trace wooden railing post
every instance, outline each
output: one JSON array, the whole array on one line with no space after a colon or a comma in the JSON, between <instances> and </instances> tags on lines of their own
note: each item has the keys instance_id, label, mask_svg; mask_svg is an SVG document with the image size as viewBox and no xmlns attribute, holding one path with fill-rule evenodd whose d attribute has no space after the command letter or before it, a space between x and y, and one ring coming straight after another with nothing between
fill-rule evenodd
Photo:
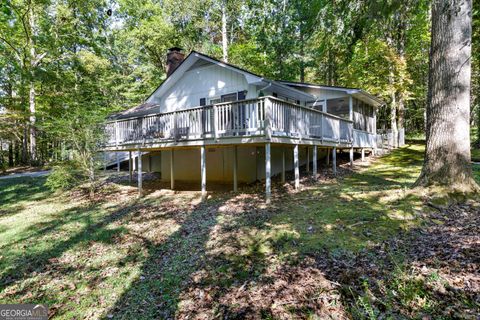
<instances>
[{"instance_id":1,"label":"wooden railing post","mask_svg":"<svg viewBox=\"0 0 480 320\"><path fill-rule=\"evenodd\" d=\"M324 116L323 114L319 115L321 116L320 120L321 119L320 123L321 127L321 140L323 144L324 136Z\"/></svg>"},{"instance_id":2,"label":"wooden railing post","mask_svg":"<svg viewBox=\"0 0 480 320\"><path fill-rule=\"evenodd\" d=\"M173 114L173 130L174 140L176 143L178 139L178 135L177 120L177 113L176 110Z\"/></svg>"},{"instance_id":3,"label":"wooden railing post","mask_svg":"<svg viewBox=\"0 0 480 320\"><path fill-rule=\"evenodd\" d=\"M338 127L337 134L337 143L340 143L341 141L341 120L338 119L336 120L338 123L337 129Z\"/></svg>"},{"instance_id":4,"label":"wooden railing post","mask_svg":"<svg viewBox=\"0 0 480 320\"><path fill-rule=\"evenodd\" d=\"M266 98L265 101L264 105L265 111L265 136L267 140L271 140L272 134L272 129L271 125L272 119L272 113L271 115L272 109L272 103L270 99L271 98Z\"/></svg>"},{"instance_id":5,"label":"wooden railing post","mask_svg":"<svg viewBox=\"0 0 480 320\"><path fill-rule=\"evenodd\" d=\"M350 140L351 143L353 143L353 123L350 123L348 126L349 130Z\"/></svg>"},{"instance_id":6,"label":"wooden railing post","mask_svg":"<svg viewBox=\"0 0 480 320\"><path fill-rule=\"evenodd\" d=\"M214 140L217 141L218 139L218 106L217 108L214 104L212 107L213 117L213 130Z\"/></svg>"},{"instance_id":7,"label":"wooden railing post","mask_svg":"<svg viewBox=\"0 0 480 320\"><path fill-rule=\"evenodd\" d=\"M201 155L201 197L202 201L205 201L207 199L206 184L206 149L204 145L200 147Z\"/></svg>"},{"instance_id":8,"label":"wooden railing post","mask_svg":"<svg viewBox=\"0 0 480 320\"><path fill-rule=\"evenodd\" d=\"M139 147L137 150L138 168L137 172L138 188L138 197L142 197L143 191L142 185L143 183L142 172L143 174L142 167L142 153Z\"/></svg>"},{"instance_id":9,"label":"wooden railing post","mask_svg":"<svg viewBox=\"0 0 480 320\"><path fill-rule=\"evenodd\" d=\"M118 121L115 121L114 130L115 128L115 146L118 147L119 141L119 134L118 125Z\"/></svg>"},{"instance_id":10,"label":"wooden railing post","mask_svg":"<svg viewBox=\"0 0 480 320\"><path fill-rule=\"evenodd\" d=\"M269 142L265 144L265 163L266 191L266 203L270 205L271 199L271 143Z\"/></svg>"}]
</instances>

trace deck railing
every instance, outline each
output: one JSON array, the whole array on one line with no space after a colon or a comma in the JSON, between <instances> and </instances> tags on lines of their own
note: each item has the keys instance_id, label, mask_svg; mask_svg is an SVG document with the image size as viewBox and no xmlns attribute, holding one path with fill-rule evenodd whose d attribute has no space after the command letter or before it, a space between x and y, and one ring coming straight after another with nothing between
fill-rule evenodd
<instances>
[{"instance_id":1,"label":"deck railing","mask_svg":"<svg viewBox=\"0 0 480 320\"><path fill-rule=\"evenodd\" d=\"M318 139L333 143L353 143L353 122L330 114L288 102L272 97L263 97L261 98L222 103L166 113L162 113L106 122L107 146L115 146L147 142L178 141L206 139L218 139L241 136L264 136L268 139L272 137L286 137L302 139Z\"/></svg>"},{"instance_id":2,"label":"deck railing","mask_svg":"<svg viewBox=\"0 0 480 320\"><path fill-rule=\"evenodd\" d=\"M354 129L353 132L353 147L357 147L361 148L364 147L370 148L368 147L373 147L375 148L377 144L377 136L375 133Z\"/></svg>"}]
</instances>

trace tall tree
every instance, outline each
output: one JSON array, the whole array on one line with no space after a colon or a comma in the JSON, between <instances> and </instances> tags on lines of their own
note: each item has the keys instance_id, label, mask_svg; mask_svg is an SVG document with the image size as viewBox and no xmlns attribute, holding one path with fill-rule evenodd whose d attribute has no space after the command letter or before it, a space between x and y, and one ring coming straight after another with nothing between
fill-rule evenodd
<instances>
[{"instance_id":1,"label":"tall tree","mask_svg":"<svg viewBox=\"0 0 480 320\"><path fill-rule=\"evenodd\" d=\"M432 23L427 110L426 147L424 165L416 184L425 186L434 185L442 185L461 190L470 190L478 188L473 178L471 166L470 139L470 105L471 60L472 0L434 0L432 4Z\"/></svg>"},{"instance_id":2,"label":"tall tree","mask_svg":"<svg viewBox=\"0 0 480 320\"><path fill-rule=\"evenodd\" d=\"M472 115L476 115L474 117L476 123L477 133L475 141L475 146L480 148L480 0L473 0L472 3L473 8L472 21L472 87L471 91L472 95Z\"/></svg>"},{"instance_id":3,"label":"tall tree","mask_svg":"<svg viewBox=\"0 0 480 320\"><path fill-rule=\"evenodd\" d=\"M228 62L228 45L227 24L227 1L223 0L221 4L222 25L222 49L223 61Z\"/></svg>"},{"instance_id":4,"label":"tall tree","mask_svg":"<svg viewBox=\"0 0 480 320\"><path fill-rule=\"evenodd\" d=\"M0 32L5 32L0 38L0 42L3 42L5 48L11 51L16 60L14 63L19 69L23 77L22 82L28 86L29 134L29 151L31 162L37 162L37 135L36 120L37 116L36 97L36 73L40 64L46 55L46 52L40 52L38 43L39 35L38 21L46 17L40 17L40 13L45 14L48 2L27 1L17 1L7 2L7 6L12 14L7 23L3 24L0 28ZM23 147L26 147L26 140Z\"/></svg>"}]
</instances>

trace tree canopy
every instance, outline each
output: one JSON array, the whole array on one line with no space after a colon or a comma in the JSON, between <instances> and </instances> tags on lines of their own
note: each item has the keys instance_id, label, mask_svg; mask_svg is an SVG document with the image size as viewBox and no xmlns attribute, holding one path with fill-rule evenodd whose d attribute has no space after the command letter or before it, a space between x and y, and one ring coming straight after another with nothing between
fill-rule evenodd
<instances>
[{"instance_id":1,"label":"tree canopy","mask_svg":"<svg viewBox=\"0 0 480 320\"><path fill-rule=\"evenodd\" d=\"M48 161L57 156L63 137L58 128L59 118L69 122L79 111L104 115L140 104L165 78L165 53L169 47L180 46L188 52L193 49L240 66L273 79L290 80L362 88L380 97L386 102L378 128L404 128L411 133L424 131L430 37L430 2L426 0L388 1L264 0L191 0L187 1L125 0L4 0L0 12L0 97L1 113L0 140L10 141L10 154L15 162ZM471 113L480 116L477 97L479 52L476 44L479 40L478 21L478 0L473 1L473 76ZM478 123L478 117L472 117L472 124ZM223 54L224 42L227 52Z\"/></svg>"}]
</instances>

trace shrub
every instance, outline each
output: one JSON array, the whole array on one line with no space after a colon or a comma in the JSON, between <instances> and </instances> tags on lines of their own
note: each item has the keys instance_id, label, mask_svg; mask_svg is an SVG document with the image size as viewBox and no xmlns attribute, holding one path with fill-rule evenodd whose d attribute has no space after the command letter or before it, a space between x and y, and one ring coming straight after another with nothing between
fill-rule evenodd
<instances>
[{"instance_id":1,"label":"shrub","mask_svg":"<svg viewBox=\"0 0 480 320\"><path fill-rule=\"evenodd\" d=\"M52 172L49 176L46 182L46 186L53 191L62 190L68 190L72 188L85 180L85 176L82 174L80 169L72 162L66 162L61 164L54 166Z\"/></svg>"}]
</instances>

